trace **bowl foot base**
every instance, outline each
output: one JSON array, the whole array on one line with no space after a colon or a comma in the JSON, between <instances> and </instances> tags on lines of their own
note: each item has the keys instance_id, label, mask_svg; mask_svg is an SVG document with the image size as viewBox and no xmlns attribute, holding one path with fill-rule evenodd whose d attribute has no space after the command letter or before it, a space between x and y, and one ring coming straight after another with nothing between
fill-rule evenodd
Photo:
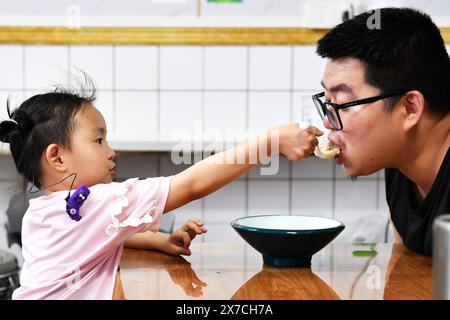
<instances>
[{"instance_id":1,"label":"bowl foot base","mask_svg":"<svg viewBox=\"0 0 450 320\"><path fill-rule=\"evenodd\" d=\"M312 257L289 258L280 258L268 256L263 255L263 259L264 263L275 267L299 267L310 268L311 266L311 261Z\"/></svg>"}]
</instances>

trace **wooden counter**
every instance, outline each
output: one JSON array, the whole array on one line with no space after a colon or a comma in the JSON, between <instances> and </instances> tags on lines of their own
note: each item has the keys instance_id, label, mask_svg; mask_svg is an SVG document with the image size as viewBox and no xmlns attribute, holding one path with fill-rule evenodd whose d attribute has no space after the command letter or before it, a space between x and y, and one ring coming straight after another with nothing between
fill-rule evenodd
<instances>
[{"instance_id":1,"label":"wooden counter","mask_svg":"<svg viewBox=\"0 0 450 320\"><path fill-rule=\"evenodd\" d=\"M331 244L318 253L313 258L311 268L275 268L263 264L261 255L247 244L210 244L194 243L191 247L192 255L188 257L176 257L157 252L129 249L125 249L121 262L121 279L126 299L182 299L293 299L432 299L432 270L431 257L423 256L410 251L400 244L377 244L371 245Z\"/></svg>"}]
</instances>

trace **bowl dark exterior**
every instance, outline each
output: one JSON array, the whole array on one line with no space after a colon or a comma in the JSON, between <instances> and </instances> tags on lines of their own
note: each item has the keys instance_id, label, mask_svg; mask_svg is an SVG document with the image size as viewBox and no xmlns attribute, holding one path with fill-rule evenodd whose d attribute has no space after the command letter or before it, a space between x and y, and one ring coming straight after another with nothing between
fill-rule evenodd
<instances>
[{"instance_id":1,"label":"bowl dark exterior","mask_svg":"<svg viewBox=\"0 0 450 320\"><path fill-rule=\"evenodd\" d=\"M322 249L338 236L343 231L345 227L342 223L335 227L323 229L309 230L291 230L269 229L254 228L240 225L235 219L231 224L236 231L249 245L262 254L264 263L277 267L310 267L312 256Z\"/></svg>"}]
</instances>

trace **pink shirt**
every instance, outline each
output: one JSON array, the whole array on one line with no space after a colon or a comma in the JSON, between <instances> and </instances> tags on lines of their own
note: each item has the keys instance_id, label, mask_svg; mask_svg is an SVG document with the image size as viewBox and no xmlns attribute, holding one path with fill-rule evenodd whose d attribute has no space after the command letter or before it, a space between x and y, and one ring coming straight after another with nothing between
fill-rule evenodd
<instances>
[{"instance_id":1,"label":"pink shirt","mask_svg":"<svg viewBox=\"0 0 450 320\"><path fill-rule=\"evenodd\" d=\"M155 231L159 229L160 218L163 213L170 187L170 176L140 180L135 178L119 183L100 184L90 187L90 194L80 209L81 221L71 220L65 210L68 191L60 191L31 200L22 222L22 239L24 263L20 277L20 287L13 292L13 299L112 299L116 274L123 248L124 241L137 232Z\"/></svg>"}]
</instances>

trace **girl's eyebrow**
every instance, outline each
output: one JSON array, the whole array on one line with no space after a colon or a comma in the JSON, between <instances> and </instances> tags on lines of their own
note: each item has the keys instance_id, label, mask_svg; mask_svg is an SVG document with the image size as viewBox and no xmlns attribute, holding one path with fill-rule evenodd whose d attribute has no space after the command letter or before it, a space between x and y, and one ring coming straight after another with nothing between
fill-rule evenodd
<instances>
[{"instance_id":1,"label":"girl's eyebrow","mask_svg":"<svg viewBox=\"0 0 450 320\"><path fill-rule=\"evenodd\" d=\"M102 135L107 133L107 130L105 128L101 127L96 127L98 128L93 129L93 132L97 134L98 133Z\"/></svg>"}]
</instances>

